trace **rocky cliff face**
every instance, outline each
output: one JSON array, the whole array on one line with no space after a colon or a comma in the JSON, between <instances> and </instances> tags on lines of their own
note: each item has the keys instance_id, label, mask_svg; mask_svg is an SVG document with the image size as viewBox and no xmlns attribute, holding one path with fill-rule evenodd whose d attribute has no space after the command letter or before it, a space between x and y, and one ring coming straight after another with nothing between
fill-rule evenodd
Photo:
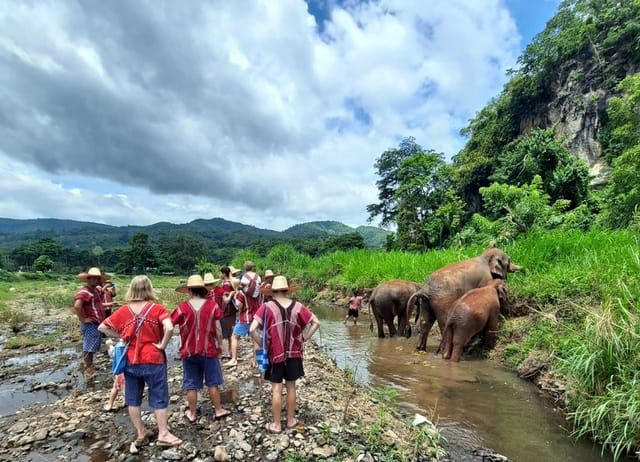
<instances>
[{"instance_id":1,"label":"rocky cliff face","mask_svg":"<svg viewBox=\"0 0 640 462\"><path fill-rule=\"evenodd\" d=\"M588 164L594 178L592 185L597 185L607 181L609 173L608 165L602 156L602 149L598 139L610 97L619 96L614 85L628 75L639 71L632 65L606 66L609 70L615 67L616 71L613 76L601 63L574 63L569 71L559 71L559 74L565 74L552 87L552 92L555 96L546 106L546 113L524 119L521 125L521 132L526 133L537 127L553 127L571 153Z\"/></svg>"}]
</instances>

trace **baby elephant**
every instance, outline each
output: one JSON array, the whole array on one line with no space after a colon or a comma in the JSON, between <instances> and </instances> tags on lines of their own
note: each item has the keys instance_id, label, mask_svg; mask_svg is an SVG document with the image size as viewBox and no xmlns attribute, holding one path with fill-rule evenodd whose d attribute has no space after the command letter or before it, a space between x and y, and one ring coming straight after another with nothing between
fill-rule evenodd
<instances>
[{"instance_id":1,"label":"baby elephant","mask_svg":"<svg viewBox=\"0 0 640 462\"><path fill-rule=\"evenodd\" d=\"M507 286L502 279L493 279L483 287L470 290L457 300L452 307L447 320L442 338L441 348L443 359L449 359L456 362L460 360L464 346L478 333L482 333L483 339L483 348L494 348L500 311L506 309L508 298Z\"/></svg>"}]
</instances>

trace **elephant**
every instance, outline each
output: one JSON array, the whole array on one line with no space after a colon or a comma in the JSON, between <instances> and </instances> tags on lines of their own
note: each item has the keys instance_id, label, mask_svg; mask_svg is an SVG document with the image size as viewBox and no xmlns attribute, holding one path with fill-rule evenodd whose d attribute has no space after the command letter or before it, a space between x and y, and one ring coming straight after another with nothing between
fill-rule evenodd
<instances>
[{"instance_id":1,"label":"elephant","mask_svg":"<svg viewBox=\"0 0 640 462\"><path fill-rule=\"evenodd\" d=\"M405 335L408 328L410 336L410 327L407 316L406 305L411 295L421 287L421 283L397 279L386 282L379 285L374 289L369 298L369 306L372 311L376 321L378 330L378 337L384 338L383 323L387 324L390 336L401 335ZM398 318L398 330L396 330L393 319ZM370 325L370 330L373 330L373 319Z\"/></svg>"},{"instance_id":2,"label":"elephant","mask_svg":"<svg viewBox=\"0 0 640 462\"><path fill-rule=\"evenodd\" d=\"M441 344L442 358L458 362L462 354L463 349L476 334L482 333L483 342L482 349L492 349L495 345L496 336L500 311L506 312L508 300L508 291L506 283L500 279L491 280L483 287L472 289L466 293L455 302L450 311L443 331Z\"/></svg>"},{"instance_id":3,"label":"elephant","mask_svg":"<svg viewBox=\"0 0 640 462\"><path fill-rule=\"evenodd\" d=\"M420 338L417 346L418 350L426 351L426 347L428 335L436 320L442 333L450 310L455 301L470 290L481 287L493 279L501 279L506 280L508 273L518 271L521 267L511 262L510 258L503 250L496 248L489 248L479 256L447 265L433 272L419 290L414 293L407 302L407 321L411 318L414 303L418 307L414 323L421 317L420 326Z\"/></svg>"}]
</instances>

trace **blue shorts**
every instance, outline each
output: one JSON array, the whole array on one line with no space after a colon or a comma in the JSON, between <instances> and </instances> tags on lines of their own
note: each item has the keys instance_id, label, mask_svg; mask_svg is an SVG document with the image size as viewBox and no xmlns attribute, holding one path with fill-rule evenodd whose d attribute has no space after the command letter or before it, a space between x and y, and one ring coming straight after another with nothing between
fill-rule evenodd
<instances>
[{"instance_id":1,"label":"blue shorts","mask_svg":"<svg viewBox=\"0 0 640 462\"><path fill-rule=\"evenodd\" d=\"M148 398L149 406L153 409L167 409L169 402L169 392L167 376L167 368L166 364L139 364L135 365L127 364L125 371L125 404L128 406L141 407L145 382L148 386Z\"/></svg>"},{"instance_id":2,"label":"blue shorts","mask_svg":"<svg viewBox=\"0 0 640 462\"><path fill-rule=\"evenodd\" d=\"M250 324L246 323L247 324L243 323L237 322L239 323L236 323L233 331L234 335L238 336L239 337L246 337L250 334L249 333Z\"/></svg>"},{"instance_id":3,"label":"blue shorts","mask_svg":"<svg viewBox=\"0 0 640 462\"><path fill-rule=\"evenodd\" d=\"M102 333L98 331L99 323L81 323L81 330L83 338L83 352L95 353L99 351L101 346L102 340Z\"/></svg>"},{"instance_id":4,"label":"blue shorts","mask_svg":"<svg viewBox=\"0 0 640 462\"><path fill-rule=\"evenodd\" d=\"M183 368L183 389L188 390L197 390L202 388L203 380L207 387L216 387L223 384L223 377L220 363L218 358L209 358L199 355L193 355L182 360Z\"/></svg>"}]
</instances>

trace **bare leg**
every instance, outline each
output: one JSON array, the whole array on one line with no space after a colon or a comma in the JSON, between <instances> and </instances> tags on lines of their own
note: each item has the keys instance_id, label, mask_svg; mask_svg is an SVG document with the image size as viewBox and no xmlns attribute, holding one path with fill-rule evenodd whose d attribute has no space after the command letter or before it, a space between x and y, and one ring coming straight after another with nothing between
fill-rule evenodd
<instances>
[{"instance_id":1,"label":"bare leg","mask_svg":"<svg viewBox=\"0 0 640 462\"><path fill-rule=\"evenodd\" d=\"M282 383L272 383L272 412L274 420L272 427L274 431L281 431L281 422L282 400L282 391L283 387Z\"/></svg>"},{"instance_id":2,"label":"bare leg","mask_svg":"<svg viewBox=\"0 0 640 462\"><path fill-rule=\"evenodd\" d=\"M231 412L221 407L221 399L219 389L216 385L215 387L208 387L210 400L213 405L215 409L215 413L216 417L220 417L226 415Z\"/></svg>"},{"instance_id":3,"label":"bare leg","mask_svg":"<svg viewBox=\"0 0 640 462\"><path fill-rule=\"evenodd\" d=\"M136 439L141 440L145 439L145 429L144 424L141 417L141 407L137 406L128 406L128 411L130 419L136 431Z\"/></svg>"},{"instance_id":4,"label":"bare leg","mask_svg":"<svg viewBox=\"0 0 640 462\"><path fill-rule=\"evenodd\" d=\"M173 443L181 440L171 433L169 430L167 422L167 409L166 408L160 409L153 410L156 418L158 430L158 441L169 443ZM144 435L144 428L143 430L143 437ZM140 412L139 409L138 407L138 412Z\"/></svg>"},{"instance_id":5,"label":"bare leg","mask_svg":"<svg viewBox=\"0 0 640 462\"><path fill-rule=\"evenodd\" d=\"M294 426L297 422L295 418L296 398L296 381L285 381L287 396L286 395L287 408L287 426L290 427Z\"/></svg>"},{"instance_id":6,"label":"bare leg","mask_svg":"<svg viewBox=\"0 0 640 462\"><path fill-rule=\"evenodd\" d=\"M118 391L115 381L114 383L111 390L109 394L108 402L104 409L107 410L112 410L114 407L116 398L117 398Z\"/></svg>"},{"instance_id":7,"label":"bare leg","mask_svg":"<svg viewBox=\"0 0 640 462\"><path fill-rule=\"evenodd\" d=\"M96 375L96 370L93 362L93 358L94 354L90 352L83 352L83 357L85 368L85 375L86 375L88 379Z\"/></svg>"},{"instance_id":8,"label":"bare leg","mask_svg":"<svg viewBox=\"0 0 640 462\"><path fill-rule=\"evenodd\" d=\"M233 366L237 365L237 360L238 342L238 338L234 333L231 338L231 359L227 362L222 365L225 366Z\"/></svg>"},{"instance_id":9,"label":"bare leg","mask_svg":"<svg viewBox=\"0 0 640 462\"><path fill-rule=\"evenodd\" d=\"M195 421L197 414L197 397L198 391L194 389L190 389L186 392L188 407L188 409L185 415L190 421Z\"/></svg>"}]
</instances>

